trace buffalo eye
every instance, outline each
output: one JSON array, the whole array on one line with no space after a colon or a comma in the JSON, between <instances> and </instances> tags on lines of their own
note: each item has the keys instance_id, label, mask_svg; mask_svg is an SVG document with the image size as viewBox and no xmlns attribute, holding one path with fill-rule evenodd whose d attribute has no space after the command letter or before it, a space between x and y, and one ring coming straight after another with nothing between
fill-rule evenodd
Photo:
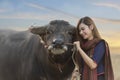
<instances>
[{"instance_id":1,"label":"buffalo eye","mask_svg":"<svg viewBox=\"0 0 120 80\"><path fill-rule=\"evenodd\" d=\"M73 35L73 32L71 31L66 31L66 34Z\"/></svg>"},{"instance_id":2,"label":"buffalo eye","mask_svg":"<svg viewBox=\"0 0 120 80\"><path fill-rule=\"evenodd\" d=\"M50 34L54 33L52 32L54 31L49 30L45 33Z\"/></svg>"}]
</instances>

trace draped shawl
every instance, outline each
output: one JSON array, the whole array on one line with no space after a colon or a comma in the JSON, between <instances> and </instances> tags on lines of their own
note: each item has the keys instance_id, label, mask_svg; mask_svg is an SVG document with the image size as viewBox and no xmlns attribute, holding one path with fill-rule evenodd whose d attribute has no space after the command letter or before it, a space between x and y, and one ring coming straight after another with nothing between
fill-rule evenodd
<instances>
[{"instance_id":1,"label":"draped shawl","mask_svg":"<svg viewBox=\"0 0 120 80\"><path fill-rule=\"evenodd\" d=\"M105 40L96 38L92 40L91 40L81 43L81 47L86 54L87 52L87 55L91 58L92 58L94 54L94 50L96 46L100 41L104 41L105 45L105 53L104 60L105 66L104 64L105 70L105 74L104 72L105 78L105 80L114 80L114 76L113 71L111 60L109 48L108 44ZM96 68L92 70L87 66L88 65L84 63L84 67L82 71L81 59L82 59L79 53L78 52L75 56L76 63L78 63L79 67L80 71L79 69L80 73L83 71L82 78L84 80L97 80L97 68Z\"/></svg>"}]
</instances>

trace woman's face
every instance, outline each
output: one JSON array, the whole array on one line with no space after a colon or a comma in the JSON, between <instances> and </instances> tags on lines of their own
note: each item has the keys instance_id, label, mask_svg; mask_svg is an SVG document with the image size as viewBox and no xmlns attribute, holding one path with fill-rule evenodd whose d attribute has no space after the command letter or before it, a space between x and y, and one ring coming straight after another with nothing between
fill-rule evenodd
<instances>
[{"instance_id":1,"label":"woman's face","mask_svg":"<svg viewBox=\"0 0 120 80\"><path fill-rule=\"evenodd\" d=\"M92 40L93 38L93 34L92 33L93 27L92 26L88 26L83 23L82 22L79 26L79 33L82 37L83 39Z\"/></svg>"}]
</instances>

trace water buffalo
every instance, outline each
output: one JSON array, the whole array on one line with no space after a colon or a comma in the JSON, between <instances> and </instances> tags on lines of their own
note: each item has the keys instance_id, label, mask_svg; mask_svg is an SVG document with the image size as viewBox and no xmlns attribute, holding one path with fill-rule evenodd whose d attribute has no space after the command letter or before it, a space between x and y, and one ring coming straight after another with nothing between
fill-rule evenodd
<instances>
[{"instance_id":1,"label":"water buffalo","mask_svg":"<svg viewBox=\"0 0 120 80\"><path fill-rule=\"evenodd\" d=\"M53 20L55 21L51 21L48 25L42 26L35 26L29 30L32 32L27 31L23 31L19 32L15 31L8 31L0 30L0 80L70 80L70 77L72 72L74 68L74 65L72 60L73 46L71 43L74 41L75 27L71 25L67 22L62 20Z\"/></svg>"}]
</instances>

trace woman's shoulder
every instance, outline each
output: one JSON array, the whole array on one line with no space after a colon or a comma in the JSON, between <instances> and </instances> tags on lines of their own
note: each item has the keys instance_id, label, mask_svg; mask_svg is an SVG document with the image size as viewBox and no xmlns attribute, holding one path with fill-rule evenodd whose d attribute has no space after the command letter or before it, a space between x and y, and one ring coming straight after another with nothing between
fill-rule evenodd
<instances>
[{"instance_id":1,"label":"woman's shoulder","mask_svg":"<svg viewBox=\"0 0 120 80\"><path fill-rule=\"evenodd\" d=\"M108 42L104 39L99 39L98 45L99 44L103 44L101 43L108 44Z\"/></svg>"},{"instance_id":2,"label":"woman's shoulder","mask_svg":"<svg viewBox=\"0 0 120 80\"><path fill-rule=\"evenodd\" d=\"M107 46L108 46L108 42L104 39L101 39L98 44L103 44Z\"/></svg>"},{"instance_id":3,"label":"woman's shoulder","mask_svg":"<svg viewBox=\"0 0 120 80\"><path fill-rule=\"evenodd\" d=\"M107 41L103 39L102 39L97 43L96 47L101 47L105 48L105 47L107 43Z\"/></svg>"}]
</instances>

